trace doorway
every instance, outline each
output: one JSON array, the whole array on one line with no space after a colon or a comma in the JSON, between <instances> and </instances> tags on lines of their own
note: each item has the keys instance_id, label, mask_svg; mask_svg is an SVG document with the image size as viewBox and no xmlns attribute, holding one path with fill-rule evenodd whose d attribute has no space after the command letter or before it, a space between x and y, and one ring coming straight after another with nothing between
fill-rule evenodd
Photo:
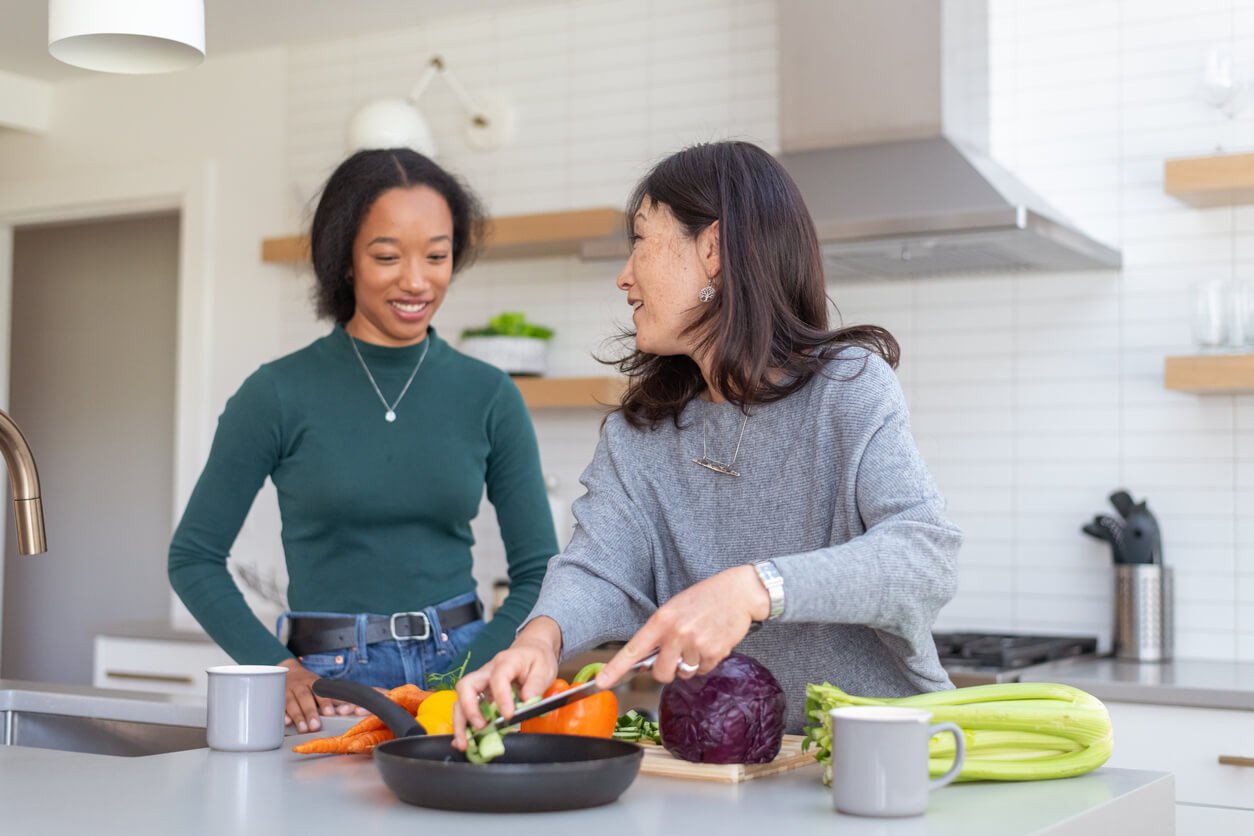
<instances>
[{"instance_id":1,"label":"doorway","mask_svg":"<svg viewBox=\"0 0 1254 836\"><path fill-rule=\"evenodd\" d=\"M9 411L29 440L39 469L48 541L47 555L18 556L12 524L7 525L7 559L4 563L0 677L75 684L91 684L93 636L101 630L123 621L165 621L170 611L166 561L172 515L179 274L179 217L178 213L17 228L13 240Z\"/></svg>"}]
</instances>

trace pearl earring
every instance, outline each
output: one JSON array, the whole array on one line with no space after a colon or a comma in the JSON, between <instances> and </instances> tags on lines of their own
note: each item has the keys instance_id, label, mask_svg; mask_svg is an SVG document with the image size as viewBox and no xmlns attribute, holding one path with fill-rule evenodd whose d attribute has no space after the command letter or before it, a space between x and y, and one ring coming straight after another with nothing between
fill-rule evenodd
<instances>
[{"instance_id":1,"label":"pearl earring","mask_svg":"<svg viewBox=\"0 0 1254 836\"><path fill-rule=\"evenodd\" d=\"M700 289L698 296L699 300L703 303L708 303L715 297L716 292L711 279L708 285Z\"/></svg>"}]
</instances>

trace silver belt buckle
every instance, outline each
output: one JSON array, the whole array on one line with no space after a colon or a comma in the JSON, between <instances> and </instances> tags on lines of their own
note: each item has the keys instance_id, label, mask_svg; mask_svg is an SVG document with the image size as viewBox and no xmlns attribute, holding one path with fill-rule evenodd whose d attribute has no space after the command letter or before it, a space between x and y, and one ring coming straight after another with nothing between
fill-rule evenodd
<instances>
[{"instance_id":1,"label":"silver belt buckle","mask_svg":"<svg viewBox=\"0 0 1254 836\"><path fill-rule=\"evenodd\" d=\"M393 613L390 618L390 632L393 639L398 641L409 640L425 640L431 637L431 626L430 621L424 612L403 612ZM421 617L423 625L423 632L419 635L398 635L396 628L397 618L405 616L417 616Z\"/></svg>"}]
</instances>

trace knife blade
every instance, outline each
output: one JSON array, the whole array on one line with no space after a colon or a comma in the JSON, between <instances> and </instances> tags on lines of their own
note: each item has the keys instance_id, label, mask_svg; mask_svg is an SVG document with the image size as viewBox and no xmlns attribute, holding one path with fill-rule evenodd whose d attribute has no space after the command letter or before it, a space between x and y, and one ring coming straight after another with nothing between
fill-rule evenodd
<instances>
[{"instance_id":1,"label":"knife blade","mask_svg":"<svg viewBox=\"0 0 1254 836\"><path fill-rule=\"evenodd\" d=\"M491 724L498 730L516 725L535 718L587 697L608 690L597 686L595 678L553 695L519 710L508 721L503 717L496 718ZM628 670L637 671L650 669L659 655L655 652L633 664Z\"/></svg>"}]
</instances>

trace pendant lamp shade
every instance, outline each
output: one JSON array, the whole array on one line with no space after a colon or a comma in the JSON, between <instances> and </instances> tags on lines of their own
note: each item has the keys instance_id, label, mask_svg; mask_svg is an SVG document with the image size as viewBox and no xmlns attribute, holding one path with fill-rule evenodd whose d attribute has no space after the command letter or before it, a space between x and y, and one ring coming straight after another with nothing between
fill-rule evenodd
<instances>
[{"instance_id":1,"label":"pendant lamp shade","mask_svg":"<svg viewBox=\"0 0 1254 836\"><path fill-rule=\"evenodd\" d=\"M49 52L56 58L68 64L95 71L128 74L161 73L184 69L200 63L204 57L204 0L49 0Z\"/></svg>"},{"instance_id":2,"label":"pendant lamp shade","mask_svg":"<svg viewBox=\"0 0 1254 836\"><path fill-rule=\"evenodd\" d=\"M426 121L411 102L399 99L381 99L370 102L358 109L350 120L347 136L347 149L350 153L360 150L404 147L411 148L429 157L436 156L436 146L432 133Z\"/></svg>"}]
</instances>

